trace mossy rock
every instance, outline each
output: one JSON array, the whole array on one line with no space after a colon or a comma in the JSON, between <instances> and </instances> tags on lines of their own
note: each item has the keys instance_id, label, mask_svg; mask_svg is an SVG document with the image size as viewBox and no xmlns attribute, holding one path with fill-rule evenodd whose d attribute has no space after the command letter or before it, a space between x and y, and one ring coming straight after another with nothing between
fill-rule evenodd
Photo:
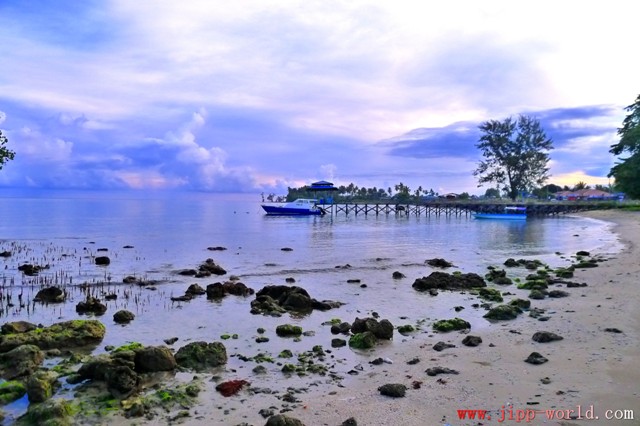
<instances>
[{"instance_id":1,"label":"mossy rock","mask_svg":"<svg viewBox=\"0 0 640 426\"><path fill-rule=\"evenodd\" d=\"M575 275L574 274L573 270L569 269L561 268L555 271L556 276L559 278L571 278Z\"/></svg>"},{"instance_id":2,"label":"mossy rock","mask_svg":"<svg viewBox=\"0 0 640 426\"><path fill-rule=\"evenodd\" d=\"M511 320L516 318L522 311L519 307L511 305L500 305L490 309L488 313L483 316L487 319L498 320Z\"/></svg>"},{"instance_id":3,"label":"mossy rock","mask_svg":"<svg viewBox=\"0 0 640 426\"><path fill-rule=\"evenodd\" d=\"M524 283L516 285L518 289L534 290L534 289L538 290L547 289L548 285L546 280L536 279L538 280L533 280L527 281Z\"/></svg>"},{"instance_id":4,"label":"mossy rock","mask_svg":"<svg viewBox=\"0 0 640 426\"><path fill-rule=\"evenodd\" d=\"M22 382L18 381L7 381L0 384L0 405L5 405L21 398L26 394L26 387Z\"/></svg>"},{"instance_id":5,"label":"mossy rock","mask_svg":"<svg viewBox=\"0 0 640 426\"><path fill-rule=\"evenodd\" d=\"M485 300L491 301L494 302L503 302L503 298L500 291L496 289L490 288L481 288L479 291L479 297Z\"/></svg>"},{"instance_id":6,"label":"mossy rock","mask_svg":"<svg viewBox=\"0 0 640 426\"><path fill-rule=\"evenodd\" d=\"M276 334L281 337L300 336L302 333L302 328L299 326L288 324L284 324L282 325L278 325L276 328Z\"/></svg>"},{"instance_id":7,"label":"mossy rock","mask_svg":"<svg viewBox=\"0 0 640 426\"><path fill-rule=\"evenodd\" d=\"M413 325L407 324L408 325L403 325L398 327L398 332L402 335L407 335L415 331L415 327Z\"/></svg>"},{"instance_id":8,"label":"mossy rock","mask_svg":"<svg viewBox=\"0 0 640 426\"><path fill-rule=\"evenodd\" d=\"M292 351L288 349L284 349L283 352L282 350L278 356L278 358L292 358L293 356L293 355Z\"/></svg>"},{"instance_id":9,"label":"mossy rock","mask_svg":"<svg viewBox=\"0 0 640 426\"><path fill-rule=\"evenodd\" d=\"M204 342L191 342L185 346L181 347L175 355L175 360L177 364L184 368L200 371L220 366L226 364L228 359L225 346L220 342L214 342L210 343Z\"/></svg>"},{"instance_id":10,"label":"mossy rock","mask_svg":"<svg viewBox=\"0 0 640 426\"><path fill-rule=\"evenodd\" d=\"M73 417L76 411L70 401L59 398L57 399L51 399L39 404L30 404L26 415L17 422L18 425L31 425L54 426L69 426L73 424Z\"/></svg>"},{"instance_id":11,"label":"mossy rock","mask_svg":"<svg viewBox=\"0 0 640 426\"><path fill-rule=\"evenodd\" d=\"M433 325L433 330L440 332L447 332L461 330L470 329L472 324L460 318L456 317L456 318L444 320L440 320L436 321Z\"/></svg>"},{"instance_id":12,"label":"mossy rock","mask_svg":"<svg viewBox=\"0 0 640 426\"><path fill-rule=\"evenodd\" d=\"M522 298L519 298L509 301L509 305L517 307L524 310L525 309L529 309L531 305L531 304L530 300L520 299Z\"/></svg>"},{"instance_id":13,"label":"mossy rock","mask_svg":"<svg viewBox=\"0 0 640 426\"><path fill-rule=\"evenodd\" d=\"M356 349L368 349L372 348L377 344L377 340L376 336L370 331L366 331L361 333L357 333L351 336L349 340L349 346Z\"/></svg>"},{"instance_id":14,"label":"mossy rock","mask_svg":"<svg viewBox=\"0 0 640 426\"><path fill-rule=\"evenodd\" d=\"M572 266L576 269L585 269L598 267L598 263L594 260L585 260L587 261L582 261Z\"/></svg>"},{"instance_id":15,"label":"mossy rock","mask_svg":"<svg viewBox=\"0 0 640 426\"><path fill-rule=\"evenodd\" d=\"M19 346L27 344L35 345L44 350L51 349L67 349L71 348L97 344L101 342L106 332L106 328L100 321L94 320L73 320L54 324L48 327L37 329L23 333L9 334L0 336L0 352L6 352Z\"/></svg>"},{"instance_id":16,"label":"mossy rock","mask_svg":"<svg viewBox=\"0 0 640 426\"><path fill-rule=\"evenodd\" d=\"M545 298L546 296L545 292L541 290L536 289L532 289L528 297L531 299L536 300L541 300Z\"/></svg>"}]
</instances>

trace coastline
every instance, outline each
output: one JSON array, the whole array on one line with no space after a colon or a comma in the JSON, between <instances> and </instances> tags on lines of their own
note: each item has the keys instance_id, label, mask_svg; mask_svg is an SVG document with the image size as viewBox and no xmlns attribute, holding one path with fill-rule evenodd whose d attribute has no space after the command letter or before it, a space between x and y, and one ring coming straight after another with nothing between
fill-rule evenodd
<instances>
[{"instance_id":1,"label":"coastline","mask_svg":"<svg viewBox=\"0 0 640 426\"><path fill-rule=\"evenodd\" d=\"M389 358L395 363L372 366L363 360L364 371L335 393L315 395L304 402L303 407L286 414L297 418L307 425L339 425L352 416L359 425L480 425L517 423L515 418L521 410L530 424L570 425L585 424L640 424L640 372L637 367L640 356L640 312L637 308L640 297L638 290L640 225L640 212L595 211L580 214L587 217L614 223L614 228L625 248L621 252L601 263L599 267L576 271L573 281L588 284L584 287L569 289L570 297L537 301L531 305L547 309L551 317L546 323L529 317L497 323L480 333L484 343L477 347L466 347L460 344L464 336L457 333L420 335L410 338L394 351L379 346L371 356ZM380 395L376 388L387 383L401 383L408 387L405 398L391 398ZM457 410L477 410L487 410L492 419L483 421L458 419ZM545 330L564 336L564 340L539 344L531 340L533 333ZM461 374L430 377L425 374L425 368L441 366L458 370ZM550 361L541 365L529 365L523 361L533 350L542 353ZM634 420L608 420L604 417L626 414L615 410L633 410ZM436 353L431 347L439 340L454 344L455 348ZM421 361L412 366L406 362L416 357ZM556 418L548 419L545 410L552 410ZM416 381L422 382L419 389L412 389L411 384ZM606 332L607 328L617 328L622 333ZM514 417L509 419L510 409Z\"/></svg>"}]
</instances>

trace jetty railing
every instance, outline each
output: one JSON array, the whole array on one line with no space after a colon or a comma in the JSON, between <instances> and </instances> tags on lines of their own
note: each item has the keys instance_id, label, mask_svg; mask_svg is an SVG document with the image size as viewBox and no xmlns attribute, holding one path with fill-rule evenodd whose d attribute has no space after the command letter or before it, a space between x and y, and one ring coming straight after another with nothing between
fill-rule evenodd
<instances>
[{"instance_id":1,"label":"jetty railing","mask_svg":"<svg viewBox=\"0 0 640 426\"><path fill-rule=\"evenodd\" d=\"M327 212L333 215L343 214L348 215L373 215L377 216L381 215L450 216L469 216L475 213L499 213L504 211L505 203L470 202L450 201L420 203L418 204L390 203L378 203L362 202L327 204L321 205ZM547 216L576 213L583 211L609 209L617 207L610 202L581 202L570 201L566 202L554 202L529 204L515 203L507 205L526 207L528 216Z\"/></svg>"}]
</instances>

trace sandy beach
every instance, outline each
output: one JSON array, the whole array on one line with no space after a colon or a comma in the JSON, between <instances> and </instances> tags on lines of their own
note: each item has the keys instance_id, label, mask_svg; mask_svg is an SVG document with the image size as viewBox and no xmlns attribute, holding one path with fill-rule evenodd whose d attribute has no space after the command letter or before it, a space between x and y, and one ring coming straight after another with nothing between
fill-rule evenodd
<instances>
[{"instance_id":1,"label":"sandy beach","mask_svg":"<svg viewBox=\"0 0 640 426\"><path fill-rule=\"evenodd\" d=\"M640 425L640 320L638 282L640 275L640 212L597 211L584 214L589 217L616 223L615 231L626 248L621 252L609 257L596 268L578 270L571 280L588 286L568 289L569 297L533 301L532 307L544 308L551 319L542 322L527 315L522 320L499 322L478 334L484 342L475 348L461 345L464 335L455 332L445 334L429 333L410 338L394 352L380 345L371 356L391 359L394 363L375 366L363 361L363 372L345 381L345 387L329 394L315 393L304 399L304 404L287 414L309 425L339 425L351 417L360 425L449 425L453 426L522 423L556 425ZM406 397L392 398L380 395L376 388L387 383L399 383L407 386ZM538 331L549 331L562 336L563 340L537 344L531 336ZM458 410L487 410L484 420L459 419ZM440 366L460 371L458 375L448 374L431 377L425 374L426 368ZM542 365L531 365L523 361L535 350L550 360ZM440 340L457 346L438 353L431 347ZM410 366L407 362L418 357L419 362Z\"/></svg>"}]
</instances>

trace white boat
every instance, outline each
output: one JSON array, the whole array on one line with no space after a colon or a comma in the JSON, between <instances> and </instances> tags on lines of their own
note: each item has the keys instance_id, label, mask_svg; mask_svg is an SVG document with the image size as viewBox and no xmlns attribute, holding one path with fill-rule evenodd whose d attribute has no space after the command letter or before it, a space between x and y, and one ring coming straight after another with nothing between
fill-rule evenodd
<instances>
[{"instance_id":1,"label":"white boat","mask_svg":"<svg viewBox=\"0 0 640 426\"><path fill-rule=\"evenodd\" d=\"M262 204L262 207L268 215L282 215L293 216L302 215L300 216L309 215L323 215L327 212L316 204L319 202L315 199L296 199L295 201L289 202L282 205L278 205Z\"/></svg>"},{"instance_id":2,"label":"white boat","mask_svg":"<svg viewBox=\"0 0 640 426\"><path fill-rule=\"evenodd\" d=\"M526 212L526 207L510 206L506 206L503 212L497 213L473 213L474 218L479 219L491 219L522 220L526 220L527 217Z\"/></svg>"}]
</instances>

